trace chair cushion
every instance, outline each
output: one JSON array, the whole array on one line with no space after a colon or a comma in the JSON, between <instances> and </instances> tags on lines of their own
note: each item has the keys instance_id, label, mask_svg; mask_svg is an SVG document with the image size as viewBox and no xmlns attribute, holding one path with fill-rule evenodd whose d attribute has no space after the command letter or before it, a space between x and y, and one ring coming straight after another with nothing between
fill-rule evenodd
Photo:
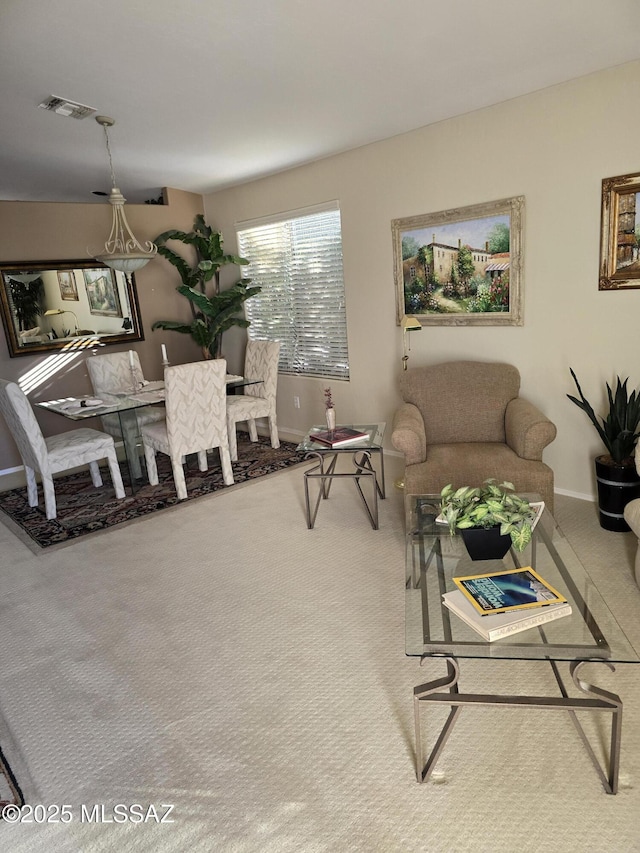
<instances>
[{"instance_id":1,"label":"chair cushion","mask_svg":"<svg viewBox=\"0 0 640 853\"><path fill-rule=\"evenodd\" d=\"M97 460L105 457L110 450L115 448L113 437L103 432L89 428L80 428L44 438L49 457L49 467L52 473L85 464L89 461Z\"/></svg>"},{"instance_id":2,"label":"chair cushion","mask_svg":"<svg viewBox=\"0 0 640 853\"><path fill-rule=\"evenodd\" d=\"M166 422L166 421L151 423L143 426L141 430L142 437L145 444L150 446L156 450L164 453L170 456L170 450Z\"/></svg>"},{"instance_id":3,"label":"chair cushion","mask_svg":"<svg viewBox=\"0 0 640 853\"><path fill-rule=\"evenodd\" d=\"M506 444L494 443L460 443L456 444L430 445L427 452L427 461L407 466L405 470L405 494L438 494L444 486L450 483L457 487L464 485L479 486L485 479L494 478L499 482L506 481L513 483L517 492L538 493L552 512L553 508L553 471L543 462L521 459Z\"/></svg>"},{"instance_id":4,"label":"chair cushion","mask_svg":"<svg viewBox=\"0 0 640 853\"><path fill-rule=\"evenodd\" d=\"M227 412L231 419L235 422L261 417L265 417L271 414L272 408L269 400L257 397L252 397L244 395L234 395L227 398Z\"/></svg>"}]
</instances>

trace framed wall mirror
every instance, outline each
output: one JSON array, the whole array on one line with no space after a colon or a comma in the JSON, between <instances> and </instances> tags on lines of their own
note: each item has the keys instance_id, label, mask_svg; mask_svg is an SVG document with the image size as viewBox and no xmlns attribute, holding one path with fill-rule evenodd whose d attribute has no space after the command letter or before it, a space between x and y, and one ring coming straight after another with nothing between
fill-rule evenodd
<instances>
[{"instance_id":1,"label":"framed wall mirror","mask_svg":"<svg viewBox=\"0 0 640 853\"><path fill-rule=\"evenodd\" d=\"M71 348L144 340L134 275L128 275L111 269L94 260L4 263L0 264L0 308L10 356L14 357Z\"/></svg>"}]
</instances>

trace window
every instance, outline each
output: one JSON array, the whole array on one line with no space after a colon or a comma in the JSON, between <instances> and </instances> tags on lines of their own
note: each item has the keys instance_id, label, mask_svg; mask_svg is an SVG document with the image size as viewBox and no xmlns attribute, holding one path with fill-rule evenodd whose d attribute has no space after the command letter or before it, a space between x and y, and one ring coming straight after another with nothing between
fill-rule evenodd
<instances>
[{"instance_id":1,"label":"window","mask_svg":"<svg viewBox=\"0 0 640 853\"><path fill-rule=\"evenodd\" d=\"M250 261L250 266L242 268L253 282L263 290L245 303L246 315L251 324L248 330L249 338L279 340L281 344L279 372L342 379L349 379L349 372L342 253L340 210L337 202L240 223L237 226L239 253Z\"/></svg>"}]
</instances>

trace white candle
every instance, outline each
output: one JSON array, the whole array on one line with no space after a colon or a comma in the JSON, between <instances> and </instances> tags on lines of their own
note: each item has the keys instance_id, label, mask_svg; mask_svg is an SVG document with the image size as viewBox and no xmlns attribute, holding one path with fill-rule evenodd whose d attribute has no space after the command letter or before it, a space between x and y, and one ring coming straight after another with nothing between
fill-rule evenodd
<instances>
[{"instance_id":1,"label":"white candle","mask_svg":"<svg viewBox=\"0 0 640 853\"><path fill-rule=\"evenodd\" d=\"M129 359L130 367L133 368L134 368L134 353L131 349L129 352Z\"/></svg>"},{"instance_id":2,"label":"white candle","mask_svg":"<svg viewBox=\"0 0 640 853\"><path fill-rule=\"evenodd\" d=\"M161 344L162 360L164 361L168 361L167 354L166 346L163 344Z\"/></svg>"}]
</instances>

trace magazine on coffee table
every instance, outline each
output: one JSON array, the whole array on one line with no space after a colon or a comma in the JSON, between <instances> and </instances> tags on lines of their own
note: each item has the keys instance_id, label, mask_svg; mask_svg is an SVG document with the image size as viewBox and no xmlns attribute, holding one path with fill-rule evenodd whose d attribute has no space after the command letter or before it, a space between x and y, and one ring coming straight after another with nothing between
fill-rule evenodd
<instances>
[{"instance_id":1,"label":"magazine on coffee table","mask_svg":"<svg viewBox=\"0 0 640 853\"><path fill-rule=\"evenodd\" d=\"M551 586L531 567L492 572L475 575L453 578L454 582L479 613L486 615L546 606L547 605L566 602L566 598Z\"/></svg>"},{"instance_id":2,"label":"magazine on coffee table","mask_svg":"<svg viewBox=\"0 0 640 853\"><path fill-rule=\"evenodd\" d=\"M515 634L571 614L572 610L570 603L559 603L539 608L496 613L491 615L483 614L477 611L461 590L457 590L442 594L443 603L450 611L454 613L488 642Z\"/></svg>"}]
</instances>

